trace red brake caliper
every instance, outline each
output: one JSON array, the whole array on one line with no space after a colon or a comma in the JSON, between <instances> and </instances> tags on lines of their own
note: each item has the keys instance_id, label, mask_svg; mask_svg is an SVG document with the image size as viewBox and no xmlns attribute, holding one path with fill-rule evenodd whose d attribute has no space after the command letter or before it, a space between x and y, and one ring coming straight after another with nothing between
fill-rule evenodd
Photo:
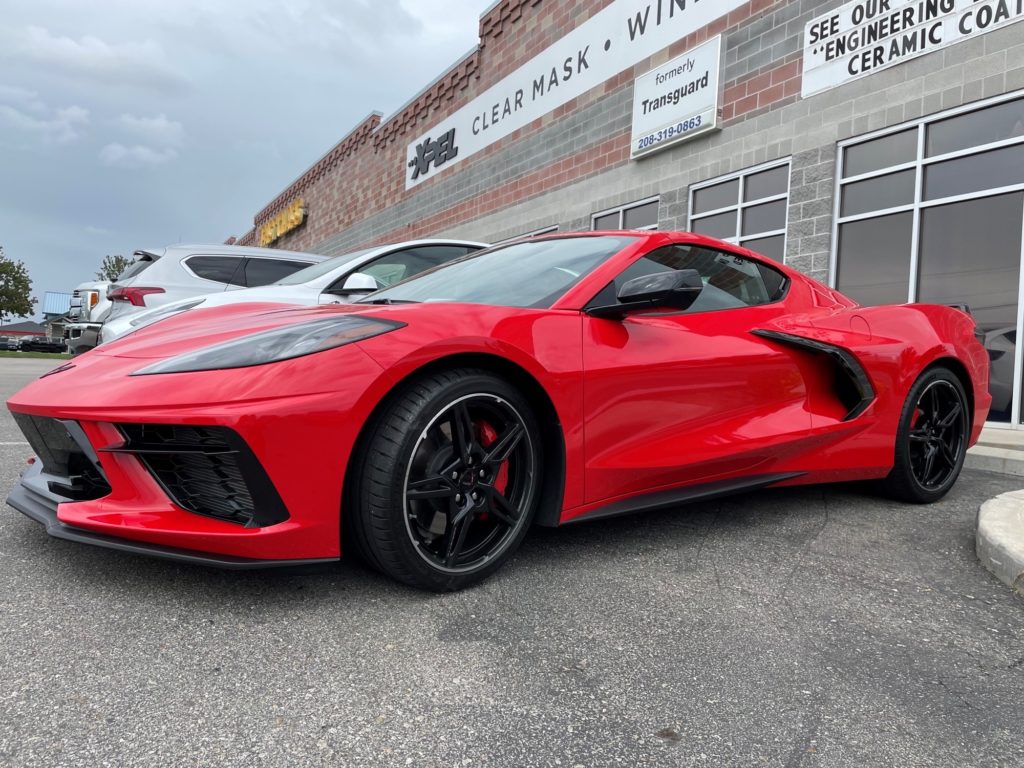
<instances>
[{"instance_id":1,"label":"red brake caliper","mask_svg":"<svg viewBox=\"0 0 1024 768\"><path fill-rule=\"evenodd\" d=\"M496 431L487 421L478 421L476 425L479 440L482 446L486 448L493 444L499 438ZM500 467L494 481L494 488L504 495L508 482L508 459L500 465ZM479 518L486 519L488 513L483 513Z\"/></svg>"}]
</instances>

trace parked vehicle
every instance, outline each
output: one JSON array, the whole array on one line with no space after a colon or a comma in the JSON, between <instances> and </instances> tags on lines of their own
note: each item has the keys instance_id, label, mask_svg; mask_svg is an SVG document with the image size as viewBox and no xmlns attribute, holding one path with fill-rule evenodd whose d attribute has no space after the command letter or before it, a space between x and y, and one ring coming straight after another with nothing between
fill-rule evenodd
<instances>
[{"instance_id":1,"label":"parked vehicle","mask_svg":"<svg viewBox=\"0 0 1024 768\"><path fill-rule=\"evenodd\" d=\"M66 346L64 341L59 339L53 339L43 336L27 337L21 341L19 348L21 352L45 352L62 353L66 351Z\"/></svg>"},{"instance_id":2,"label":"parked vehicle","mask_svg":"<svg viewBox=\"0 0 1024 768\"><path fill-rule=\"evenodd\" d=\"M73 292L69 314L70 321L64 325L64 338L69 351L76 355L89 350L97 345L99 333L102 323L111 305L108 295L110 281L89 281L79 285Z\"/></svg>"},{"instance_id":3,"label":"parked vehicle","mask_svg":"<svg viewBox=\"0 0 1024 768\"><path fill-rule=\"evenodd\" d=\"M353 305L279 308L239 305L184 313L100 348L91 363L36 380L7 403L40 459L28 468L7 500L55 536L127 551L232 568L329 561L353 550L391 578L439 592L482 580L506 562L533 525L555 526L769 487L875 479L895 498L922 504L943 498L958 479L968 446L976 443L989 410L988 357L969 314L944 305L862 306L795 270L733 244L690 233L598 232L542 237L484 250L373 294Z\"/></svg>"},{"instance_id":4,"label":"parked vehicle","mask_svg":"<svg viewBox=\"0 0 1024 768\"><path fill-rule=\"evenodd\" d=\"M2 336L0 339L0 349L11 351L15 351L19 349L20 343L19 337L13 336Z\"/></svg>"},{"instance_id":5,"label":"parked vehicle","mask_svg":"<svg viewBox=\"0 0 1024 768\"><path fill-rule=\"evenodd\" d=\"M441 239L424 239L373 247L334 257L296 272L266 286L191 298L167 304L152 310L108 320L102 329L101 340L106 343L132 330L194 308L207 308L247 302L267 302L297 304L318 304L347 303L371 292L486 247L486 244L472 241Z\"/></svg>"},{"instance_id":6,"label":"parked vehicle","mask_svg":"<svg viewBox=\"0 0 1024 768\"><path fill-rule=\"evenodd\" d=\"M265 285L328 258L322 255L252 247L201 244L197 245L173 245L166 248L136 251L131 265L110 285L108 295L112 303L104 322L176 301L206 294Z\"/></svg>"}]
</instances>

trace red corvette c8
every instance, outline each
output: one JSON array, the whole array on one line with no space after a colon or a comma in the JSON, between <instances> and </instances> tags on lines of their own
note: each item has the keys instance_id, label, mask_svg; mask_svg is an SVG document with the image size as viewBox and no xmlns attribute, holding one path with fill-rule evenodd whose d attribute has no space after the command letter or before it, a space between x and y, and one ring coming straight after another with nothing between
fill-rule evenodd
<instances>
[{"instance_id":1,"label":"red corvette c8","mask_svg":"<svg viewBox=\"0 0 1024 768\"><path fill-rule=\"evenodd\" d=\"M105 345L45 375L9 399L8 406L38 456L7 499L12 506L45 525L50 535L128 551L226 567L251 567L331 560L352 549L391 577L428 590L455 590L486 577L508 558L533 524L551 526L772 486L878 479L889 493L911 502L930 502L943 496L958 478L967 448L977 440L989 408L988 359L970 316L957 308L928 305L861 307L832 289L743 248L689 233L599 232L534 238L480 251L345 306L295 307L257 303L186 312Z\"/></svg>"}]
</instances>

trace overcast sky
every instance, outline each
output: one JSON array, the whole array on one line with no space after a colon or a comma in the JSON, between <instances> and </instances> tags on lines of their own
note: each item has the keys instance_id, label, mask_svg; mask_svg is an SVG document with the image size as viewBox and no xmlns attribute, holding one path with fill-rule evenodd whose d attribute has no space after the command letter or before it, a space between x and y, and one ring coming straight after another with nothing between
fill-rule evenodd
<instances>
[{"instance_id":1,"label":"overcast sky","mask_svg":"<svg viewBox=\"0 0 1024 768\"><path fill-rule=\"evenodd\" d=\"M257 211L373 110L389 115L478 42L478 18L493 0L75 0L4 0L0 38L0 241L10 257L27 263L40 302L44 291L68 291L94 275L104 255L177 242L218 242L248 230Z\"/></svg>"}]
</instances>

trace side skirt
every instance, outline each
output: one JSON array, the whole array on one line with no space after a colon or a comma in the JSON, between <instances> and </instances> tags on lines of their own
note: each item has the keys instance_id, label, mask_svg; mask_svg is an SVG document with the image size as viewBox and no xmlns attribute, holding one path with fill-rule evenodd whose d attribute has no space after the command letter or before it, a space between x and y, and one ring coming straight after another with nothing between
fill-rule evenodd
<instances>
[{"instance_id":1,"label":"side skirt","mask_svg":"<svg viewBox=\"0 0 1024 768\"><path fill-rule=\"evenodd\" d=\"M562 525L668 508L694 502L709 500L767 487L784 481L803 476L803 472L764 474L711 482L651 493L615 502L602 506L566 521Z\"/></svg>"}]
</instances>

